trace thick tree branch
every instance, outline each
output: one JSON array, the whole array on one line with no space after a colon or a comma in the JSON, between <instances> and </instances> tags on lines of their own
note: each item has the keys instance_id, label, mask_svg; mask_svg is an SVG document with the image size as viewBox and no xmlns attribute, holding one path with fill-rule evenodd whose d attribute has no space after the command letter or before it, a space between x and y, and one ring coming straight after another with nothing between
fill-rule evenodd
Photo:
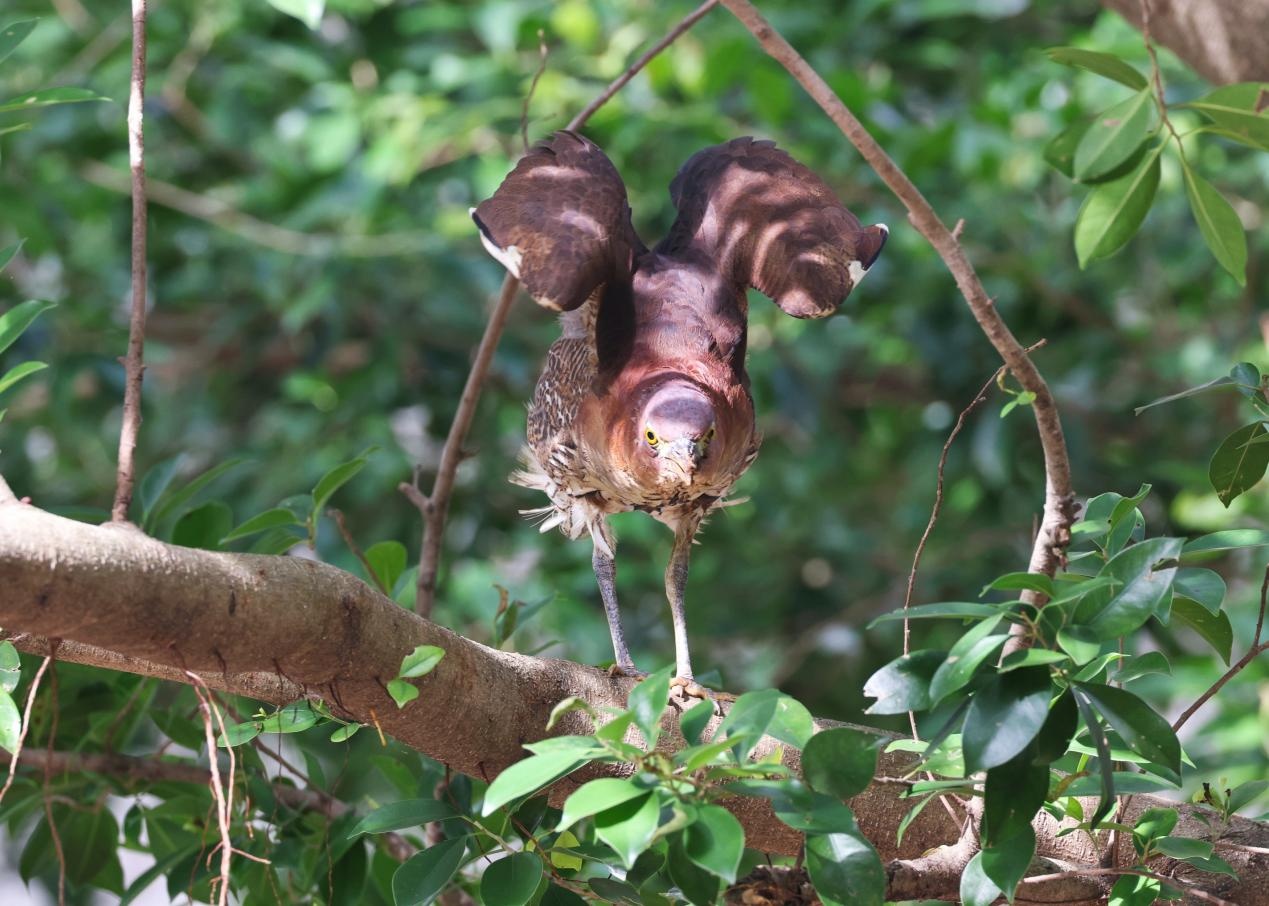
<instances>
[{"instance_id":1,"label":"thick tree branch","mask_svg":"<svg viewBox=\"0 0 1269 906\"><path fill-rule=\"evenodd\" d=\"M947 265L978 324L1022 387L1035 395L1033 406L1043 450L1046 475L1044 514L1029 563L1029 571L1053 576L1070 539L1069 529L1074 519L1075 501L1066 446L1056 405L1048 386L1027 353L997 311L957 239L938 216L924 196L804 58L768 23L749 0L720 0L755 37L767 53L782 65L805 89L907 209L911 223L926 238Z\"/></svg>"},{"instance_id":2,"label":"thick tree branch","mask_svg":"<svg viewBox=\"0 0 1269 906\"><path fill-rule=\"evenodd\" d=\"M577 694L596 706L622 706L631 682L579 664L488 649L410 613L347 573L317 562L294 558L208 552L168 545L119 527L80 524L13 501L0 506L0 624L37 651L41 639L59 639L58 660L105 664L113 668L181 680L184 670L197 670L208 684L282 704L302 694L323 699L340 717L378 725L404 743L474 778L491 778L525 755L521 744L542 737L550 711L561 699ZM958 841L961 828L939 809L926 809L896 845L896 829L913 802L899 797L906 787L887 778L902 776L911 763L898 754L882 756L879 780L852 802L863 829L887 860L915 860ZM1269 827L1237 819L1224 841L1244 848L1221 848L1241 876L1236 880L1202 875L1194 879L1212 893L1247 906L1269 906L1269 856ZM1100 847L1080 833L1058 837L1059 825L1043 813L1036 821L1040 855L1057 863L1037 863L1043 873L1096 866ZM728 803L745 825L749 844L764 851L789 853L797 850L800 837L776 820L763 801L739 797ZM438 644L447 654L434 672L419 680L420 698L399 711L383 687L396 674L403 656L419 644ZM1184 816L1177 833L1203 837L1208 831L1192 817L1196 807L1136 795L1127 821L1147 807L1179 806ZM555 733L589 732L586 717L568 714ZM596 770L562 784L552 793L558 801ZM891 866L893 883L909 878L915 863ZM944 872L945 884L938 896L955 896L952 872ZM672 731L666 745L683 744ZM796 751L785 758L796 769Z\"/></svg>"},{"instance_id":3,"label":"thick tree branch","mask_svg":"<svg viewBox=\"0 0 1269 906\"><path fill-rule=\"evenodd\" d=\"M147 0L132 0L132 63L127 121L132 202L131 253L131 302L129 336L125 365L126 375L115 494L112 512L112 522L127 522L135 478L134 456L141 419L141 392L144 368L143 357L146 311L146 255L147 221L143 132L146 67L146 26Z\"/></svg>"},{"instance_id":4,"label":"thick tree branch","mask_svg":"<svg viewBox=\"0 0 1269 906\"><path fill-rule=\"evenodd\" d=\"M504 279L497 302L490 314L444 445L431 493L425 497L415 485L403 483L399 488L419 509L423 522L420 562L417 583L415 611L426 619L432 616L444 528L457 470L464 457L463 446L470 428L491 361L519 286L518 280L508 274ZM594 100L568 123L566 129L577 130L656 56L677 39L717 4L718 0L707 1L683 19L664 37L637 59Z\"/></svg>"},{"instance_id":5,"label":"thick tree branch","mask_svg":"<svg viewBox=\"0 0 1269 906\"><path fill-rule=\"evenodd\" d=\"M1152 0L1150 9L1152 35L1206 79L1218 84L1269 80L1269 0L1184 0ZM1116 11L1136 27L1141 28L1143 18L1140 0L1102 0L1103 5Z\"/></svg>"}]
</instances>

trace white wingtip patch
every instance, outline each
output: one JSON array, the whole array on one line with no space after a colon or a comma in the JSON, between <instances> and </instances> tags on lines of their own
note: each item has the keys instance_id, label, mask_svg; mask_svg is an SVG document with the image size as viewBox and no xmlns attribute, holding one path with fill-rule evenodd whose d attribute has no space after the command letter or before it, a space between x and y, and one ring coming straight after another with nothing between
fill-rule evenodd
<instances>
[{"instance_id":1,"label":"white wingtip patch","mask_svg":"<svg viewBox=\"0 0 1269 906\"><path fill-rule=\"evenodd\" d=\"M879 228L888 236L890 231L887 225L883 223L875 224Z\"/></svg>"},{"instance_id":2,"label":"white wingtip patch","mask_svg":"<svg viewBox=\"0 0 1269 906\"><path fill-rule=\"evenodd\" d=\"M482 243L491 256L502 264L516 279L520 279L520 266L522 258L522 253L518 248L512 245L503 249L494 244L482 230L480 236Z\"/></svg>"},{"instance_id":3,"label":"white wingtip patch","mask_svg":"<svg viewBox=\"0 0 1269 906\"><path fill-rule=\"evenodd\" d=\"M851 260L848 265L848 274L852 282L852 287L858 286L868 271L858 260Z\"/></svg>"}]
</instances>

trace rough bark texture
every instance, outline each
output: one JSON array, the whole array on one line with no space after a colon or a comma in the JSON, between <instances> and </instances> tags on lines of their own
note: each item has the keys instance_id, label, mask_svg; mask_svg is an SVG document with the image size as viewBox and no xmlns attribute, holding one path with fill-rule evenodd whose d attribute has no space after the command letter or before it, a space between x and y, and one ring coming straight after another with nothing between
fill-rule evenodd
<instances>
[{"instance_id":1,"label":"rough bark texture","mask_svg":"<svg viewBox=\"0 0 1269 906\"><path fill-rule=\"evenodd\" d=\"M1269 0L1149 0L1151 35L1156 41L1169 49L1203 77L1217 84L1269 80ZM1118 12L1139 29L1142 22L1142 0L1102 0L1103 5Z\"/></svg>"},{"instance_id":2,"label":"rough bark texture","mask_svg":"<svg viewBox=\"0 0 1269 906\"><path fill-rule=\"evenodd\" d=\"M622 705L631 682L584 665L497 651L475 643L404 610L351 575L324 564L294 558L208 552L166 545L123 525L92 526L58 517L22 503L0 502L0 626L26 650L44 651L58 638L57 658L177 680L186 669L201 673L209 685L284 704L300 693L322 698L341 716L378 725L401 741L469 775L490 779L524 755L521 744L541 737L552 706L570 695L581 695L595 705ZM896 847L896 828L911 803L899 798L906 785L883 778L852 802L863 828L889 863L892 899L954 895L959 824L935 804L926 809ZM1240 872L1240 880L1203 878L1207 889L1245 906L1269 906L1269 855L1223 846L1217 851ZM1057 837L1058 826L1043 815L1037 822L1043 873L1096 864L1100 853L1084 834ZM384 690L406 653L419 644L437 644L448 652L434 672L418 681L422 695L400 711ZM798 849L799 836L777 821L761 800L738 798L729 804L745 825L750 846L790 854ZM1226 839L1247 846L1269 848L1269 827L1239 820ZM1071 901L1072 880L1064 877L1061 888L1028 890L1032 901ZM883 756L878 776L896 778L906 767L901 756ZM589 720L574 712L555 732L587 732ZM1134 796L1128 820L1139 810L1164 803L1155 797ZM1202 835L1202 826L1188 817L1178 832ZM1077 879L1090 896L1105 879ZM565 782L554 792L558 801L572 788ZM797 768L796 751L787 760Z\"/></svg>"}]
</instances>

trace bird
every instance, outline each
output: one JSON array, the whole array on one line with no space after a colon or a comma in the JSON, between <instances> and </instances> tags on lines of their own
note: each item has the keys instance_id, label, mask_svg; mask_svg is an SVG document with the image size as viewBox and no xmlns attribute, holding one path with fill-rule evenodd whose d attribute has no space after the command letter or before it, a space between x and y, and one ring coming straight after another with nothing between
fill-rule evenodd
<instances>
[{"instance_id":1,"label":"bird","mask_svg":"<svg viewBox=\"0 0 1269 906\"><path fill-rule=\"evenodd\" d=\"M708 696L694 680L687 634L685 596L692 543L707 515L731 503L731 489L756 458L761 442L746 370L748 288L755 288L791 317L811 319L831 316L874 264L889 235L884 224L863 227L820 177L769 141L743 137L697 151L680 169L668 188L678 215L665 238L649 249L634 230L625 184L613 163L594 142L573 131L560 131L529 149L492 195L470 210L482 243L540 306L560 314L561 336L552 344L528 406L526 441L512 482L546 493L548 504L521 512L572 539L591 538L592 564L613 644L615 675L639 676L622 630L616 590L616 540L607 518L617 512L640 510L669 527L675 537L664 577L675 643L675 685L691 695Z\"/></svg>"}]
</instances>

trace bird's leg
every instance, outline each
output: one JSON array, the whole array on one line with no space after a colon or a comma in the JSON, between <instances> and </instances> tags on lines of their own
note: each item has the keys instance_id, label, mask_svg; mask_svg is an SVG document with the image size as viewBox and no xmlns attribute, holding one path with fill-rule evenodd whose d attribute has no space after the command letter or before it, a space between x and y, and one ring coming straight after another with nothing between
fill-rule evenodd
<instances>
[{"instance_id":1,"label":"bird's leg","mask_svg":"<svg viewBox=\"0 0 1269 906\"><path fill-rule=\"evenodd\" d=\"M633 676L639 675L628 650L620 620L615 584L616 572L614 552L615 539L604 523L600 521L596 526L601 536L593 538L594 544L592 563L607 618L615 656L615 672L622 675Z\"/></svg>"},{"instance_id":2,"label":"bird's leg","mask_svg":"<svg viewBox=\"0 0 1269 906\"><path fill-rule=\"evenodd\" d=\"M690 550L694 536L699 525L699 519L686 518L676 527L674 543L665 576L666 591L672 613L676 658L676 676L671 685L681 688L686 695L703 698L709 697L707 692L695 682L690 661L685 612L685 591L689 572Z\"/></svg>"}]
</instances>

